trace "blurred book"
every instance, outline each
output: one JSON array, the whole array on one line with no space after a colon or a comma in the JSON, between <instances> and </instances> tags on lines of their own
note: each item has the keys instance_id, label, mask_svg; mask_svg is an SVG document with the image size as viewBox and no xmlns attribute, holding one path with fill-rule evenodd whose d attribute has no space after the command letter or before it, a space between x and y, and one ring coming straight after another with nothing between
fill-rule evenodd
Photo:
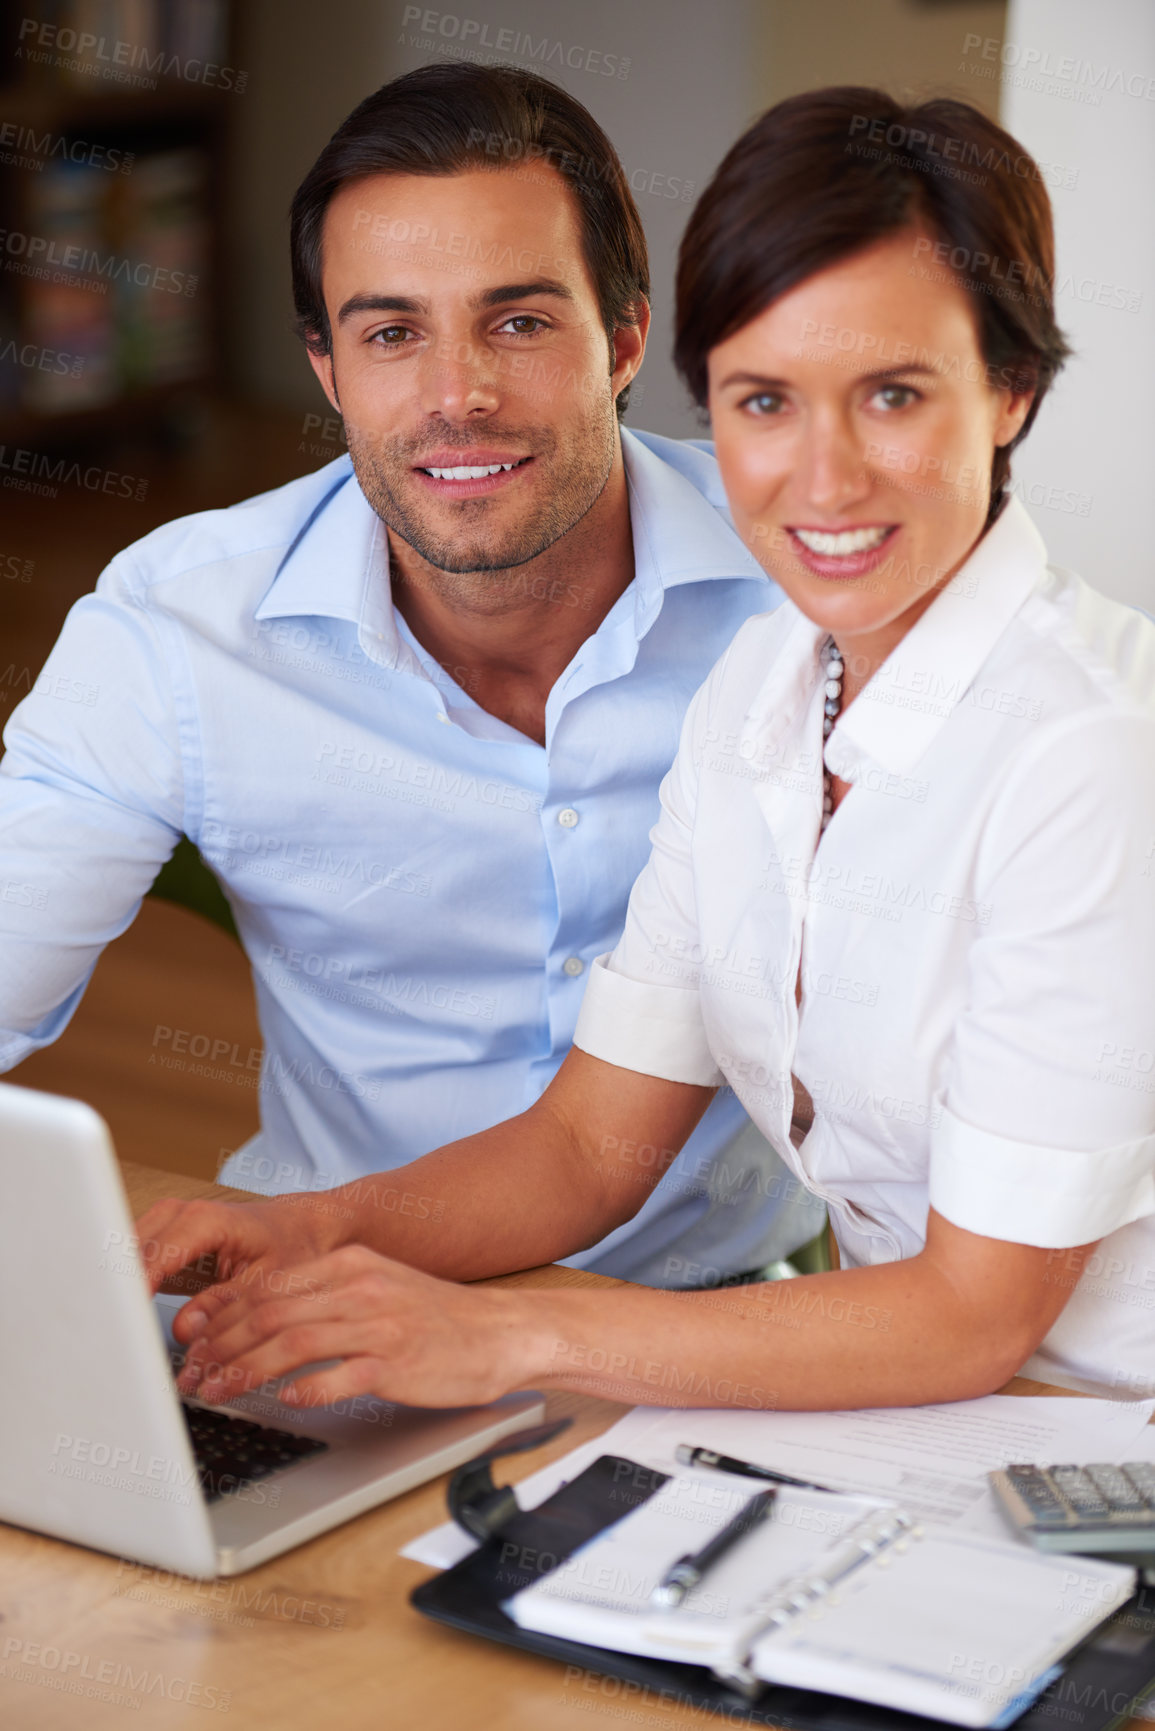
<instances>
[{"instance_id":1,"label":"blurred book","mask_svg":"<svg viewBox=\"0 0 1155 1731\"><path fill-rule=\"evenodd\" d=\"M116 315L111 283L99 272L108 252L105 219L107 175L90 165L62 161L49 164L29 190L29 255L36 242L36 259L29 256L23 286L21 325L23 342L40 350L39 364L21 370L21 399L26 407L48 413L97 407L113 400L120 390L115 360ZM53 357L63 357L67 364L60 367Z\"/></svg>"},{"instance_id":2,"label":"blurred book","mask_svg":"<svg viewBox=\"0 0 1155 1731\"><path fill-rule=\"evenodd\" d=\"M122 183L125 221L120 249L133 262L118 300L120 376L125 389L138 389L197 376L207 363L209 348L205 283L209 249L207 198L208 163L204 151L190 147L151 153L139 157L130 181Z\"/></svg>"},{"instance_id":3,"label":"blurred book","mask_svg":"<svg viewBox=\"0 0 1155 1731\"><path fill-rule=\"evenodd\" d=\"M227 34L227 0L62 0L54 10L58 41L73 45L73 53L61 52L58 69L63 79L89 88L104 83L124 88L155 88L160 81L176 78L195 83L213 81L204 77L205 65L222 63Z\"/></svg>"},{"instance_id":4,"label":"blurred book","mask_svg":"<svg viewBox=\"0 0 1155 1731\"><path fill-rule=\"evenodd\" d=\"M208 161L205 150L192 146L140 154L130 178L112 177L86 164L52 163L29 189L29 230L38 241L35 266L29 261L22 287L20 327L23 341L41 350L37 365L20 369L20 397L25 407L47 414L93 408L161 385L194 378L204 370L209 354L208 301L204 291L209 250Z\"/></svg>"}]
</instances>

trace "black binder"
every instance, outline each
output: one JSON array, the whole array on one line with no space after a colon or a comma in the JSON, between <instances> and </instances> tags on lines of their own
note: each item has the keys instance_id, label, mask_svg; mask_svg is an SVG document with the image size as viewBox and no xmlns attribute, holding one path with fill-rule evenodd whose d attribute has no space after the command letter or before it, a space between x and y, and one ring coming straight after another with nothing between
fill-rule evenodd
<instances>
[{"instance_id":1,"label":"black binder","mask_svg":"<svg viewBox=\"0 0 1155 1731\"><path fill-rule=\"evenodd\" d=\"M481 1544L470 1556L415 1588L410 1601L420 1613L457 1629L631 1685L627 1698L633 1707L680 1704L789 1731L935 1731L947 1722L798 1688L767 1685L752 1701L698 1666L646 1658L523 1630L503 1613L502 1602L562 1564L575 1550L644 1502L667 1481L667 1476L621 1457L601 1456L535 1510L522 1510L511 1487L494 1488L489 1468L499 1456L543 1445L568 1424L567 1420L507 1437L492 1451L459 1468L449 1488L450 1513ZM1067 1656L1061 1675L1014 1721L1015 1731L1116 1731L1155 1689L1155 1588L1144 1588Z\"/></svg>"}]
</instances>

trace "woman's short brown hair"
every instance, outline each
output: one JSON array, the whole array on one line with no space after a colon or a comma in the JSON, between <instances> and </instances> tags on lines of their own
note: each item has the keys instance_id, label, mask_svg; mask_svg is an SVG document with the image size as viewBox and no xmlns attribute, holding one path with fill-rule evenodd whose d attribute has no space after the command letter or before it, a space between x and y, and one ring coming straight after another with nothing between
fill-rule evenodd
<instances>
[{"instance_id":1,"label":"woman's short brown hair","mask_svg":"<svg viewBox=\"0 0 1155 1731\"><path fill-rule=\"evenodd\" d=\"M1010 450L1024 436L1070 350L1053 317L1054 248L1050 201L1038 166L1007 132L968 103L945 99L906 106L875 88L836 87L799 94L769 109L734 145L697 202L681 245L677 277L675 360L698 405L707 402L707 354L787 291L838 261L905 229L920 228L930 242L926 266L950 271L973 297L983 358L993 381L1036 394L1018 438L994 452L990 516L1000 508L1010 470Z\"/></svg>"}]
</instances>

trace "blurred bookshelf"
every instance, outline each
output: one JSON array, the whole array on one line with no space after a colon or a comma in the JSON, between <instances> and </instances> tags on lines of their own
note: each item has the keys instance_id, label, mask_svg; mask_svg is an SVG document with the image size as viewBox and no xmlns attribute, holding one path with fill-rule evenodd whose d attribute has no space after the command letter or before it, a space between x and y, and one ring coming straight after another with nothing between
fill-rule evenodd
<instances>
[{"instance_id":1,"label":"blurred bookshelf","mask_svg":"<svg viewBox=\"0 0 1155 1731\"><path fill-rule=\"evenodd\" d=\"M0 441L37 444L162 429L173 431L213 393L222 341L221 269L225 180L232 107L244 89L245 75L230 62L230 0L0 0Z\"/></svg>"}]
</instances>

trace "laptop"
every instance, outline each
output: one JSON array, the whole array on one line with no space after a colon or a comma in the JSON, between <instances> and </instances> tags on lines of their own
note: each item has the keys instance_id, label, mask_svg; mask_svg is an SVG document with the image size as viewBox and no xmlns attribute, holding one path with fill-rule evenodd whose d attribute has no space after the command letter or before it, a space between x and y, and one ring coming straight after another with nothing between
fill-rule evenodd
<instances>
[{"instance_id":1,"label":"laptop","mask_svg":"<svg viewBox=\"0 0 1155 1731\"><path fill-rule=\"evenodd\" d=\"M80 1102L0 1083L0 1379L6 1415L0 1429L0 1520L197 1579L241 1573L483 1452L511 1432L541 1422L544 1402L537 1393L515 1393L487 1406L448 1410L405 1407L365 1396L306 1412L280 1403L273 1384L214 1407L178 1396L173 1376L171 1320L184 1298L152 1298L138 1260L131 1216L107 1126L94 1110Z\"/></svg>"}]
</instances>

